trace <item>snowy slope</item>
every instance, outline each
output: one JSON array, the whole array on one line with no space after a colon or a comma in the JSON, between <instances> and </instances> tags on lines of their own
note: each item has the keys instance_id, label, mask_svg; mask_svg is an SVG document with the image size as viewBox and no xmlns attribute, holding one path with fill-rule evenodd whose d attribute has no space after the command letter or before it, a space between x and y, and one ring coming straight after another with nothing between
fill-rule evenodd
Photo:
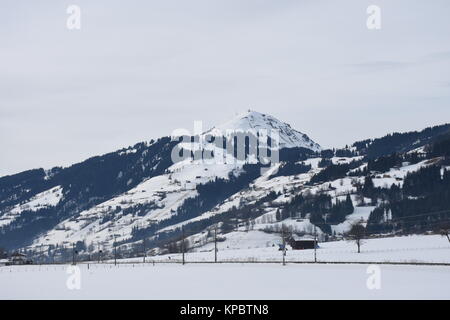
<instances>
[{"instance_id":1,"label":"snowy slope","mask_svg":"<svg viewBox=\"0 0 450 320\"><path fill-rule=\"evenodd\" d=\"M0 227L10 224L12 222L25 211L36 211L40 209L52 207L56 206L59 203L63 196L61 187L57 186L34 196L24 203L15 206L7 212L4 215L0 216Z\"/></svg>"},{"instance_id":2,"label":"snowy slope","mask_svg":"<svg viewBox=\"0 0 450 320\"><path fill-rule=\"evenodd\" d=\"M78 217L66 219L57 225L54 229L35 239L32 246L49 245L66 242L71 243L78 241L101 244L110 248L116 234L116 241L121 241L130 238L133 227L140 227L169 218L174 214L179 206L187 199L197 195L196 186L218 178L227 179L231 172L240 173L240 167L233 165L211 165L200 162L184 161L173 165L168 169L166 174L151 178L121 195L81 212ZM151 209L147 209L143 215L125 214L124 210L139 205L150 205ZM104 217L110 215L111 211L115 211L111 220L103 222Z\"/></svg>"},{"instance_id":3,"label":"snowy slope","mask_svg":"<svg viewBox=\"0 0 450 320\"><path fill-rule=\"evenodd\" d=\"M56 227L35 240L32 246L51 245L84 241L88 244L100 244L106 249L112 247L115 234L117 242L130 238L133 228L145 226L172 216L184 201L197 195L196 186L212 180L218 177L226 179L231 172L240 173L241 167L234 165L205 164L204 162L187 160L170 166L166 174L149 179L123 194L80 213L78 217L65 220ZM365 205L361 206L355 196L356 189L355 182L363 183L365 177L347 177L315 185L308 185L310 178L322 169L317 167L318 159L309 159L304 163L311 164L311 171L298 175L271 177L276 165L251 183L250 187L242 190L231 196L211 210L204 213L197 217L160 229L157 233L173 230L193 222L224 214L234 207L251 204L273 192L279 193L278 197L270 203L262 204L264 214L250 221L252 230L259 230L261 240L267 242L278 236L261 231L287 226L295 233L313 234L314 226L307 217L302 219L294 218L276 222L276 212L279 206L289 202L297 194L307 194L327 193L335 199L343 200L349 192L355 208L354 213L348 216L345 222L330 227L336 235L347 233L353 223L360 221L366 223L370 214L374 207ZM408 172L416 171L429 164L427 160L414 165L407 165L390 171L374 178L375 185L387 187L394 183L399 185ZM149 203L155 206L141 215L123 214L125 209L138 205L148 205ZM196 247L200 247L212 239L205 239L205 235L202 231L187 238ZM121 207L111 220L103 223L101 219L117 207ZM332 158L333 162L340 163L359 160L360 156L353 158ZM244 250L252 245L250 239L238 241ZM317 226L318 237L324 236L322 230ZM242 226L238 229L243 232L246 227ZM365 199L367 204L371 199Z\"/></svg>"},{"instance_id":4,"label":"snowy slope","mask_svg":"<svg viewBox=\"0 0 450 320\"><path fill-rule=\"evenodd\" d=\"M282 225L288 227L293 232L299 234L313 234L314 226L308 218L289 218L280 222L276 222L276 212L280 205L290 202L295 195L302 194L317 194L322 193L330 195L334 201L338 200L343 201L347 194L351 194L351 199L354 206L354 212L346 217L344 222L331 226L332 234L342 235L349 231L352 225L357 222L362 222L365 226L371 213L375 207L367 205L372 200L365 198L362 204L355 194L357 190L356 183L364 183L364 177L347 177L315 185L309 185L308 183L312 176L321 170L317 165L319 159L308 159L304 163L311 164L312 168L308 173L291 176L271 177L272 172L268 171L252 183L249 188L243 190L227 199L212 210L204 213L200 216L166 228L160 231L171 230L178 227L213 216L225 214L232 208L251 204L272 192L279 192L280 194L273 202L261 205L265 213L259 217L250 221L251 229L258 233L262 243L269 243L280 235L260 231L275 230L280 230ZM402 185L404 177L409 173L414 172L429 165L430 161L426 160L413 165L407 164L403 166L375 176L373 180L375 185L388 188L393 184ZM205 233L203 232L187 238L196 250L208 250L208 244L212 239L205 238ZM230 246L237 250L242 249L244 256L253 254L248 249L253 240L249 239L240 239ZM222 236L234 238L235 234L242 235L240 232L246 231L246 226L240 226L236 232L226 233ZM333 162L349 162L360 159L360 157L352 158L332 158ZM319 239L323 239L324 234L319 225L316 229Z\"/></svg>"},{"instance_id":5,"label":"snowy slope","mask_svg":"<svg viewBox=\"0 0 450 320\"><path fill-rule=\"evenodd\" d=\"M219 125L214 127L206 132L204 133L214 136L226 136L228 131L240 131L244 132L261 129L278 131L280 139L279 143L280 148L288 148L303 147L317 152L321 150L320 145L311 140L308 136L294 129L288 124L281 121L270 115L264 114L254 111L248 110L247 112L239 114L234 118Z\"/></svg>"}]
</instances>

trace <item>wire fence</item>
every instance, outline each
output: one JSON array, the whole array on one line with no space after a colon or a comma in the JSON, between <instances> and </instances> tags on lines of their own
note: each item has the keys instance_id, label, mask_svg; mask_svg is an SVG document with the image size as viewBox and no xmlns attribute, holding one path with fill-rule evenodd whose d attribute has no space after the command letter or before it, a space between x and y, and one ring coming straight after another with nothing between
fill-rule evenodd
<instances>
[{"instance_id":1,"label":"wire fence","mask_svg":"<svg viewBox=\"0 0 450 320\"><path fill-rule=\"evenodd\" d=\"M445 266L450 266L450 245L446 246L410 247L404 247L380 249L364 249L358 254L356 250L346 249L320 248L316 249L298 250L291 250L283 257L283 252L273 250L253 256L249 255L240 257L232 257L233 253L240 252L236 250L225 250L219 251L217 261L213 250L210 252L190 252L183 254L175 254L164 256L151 256L123 259L109 259L101 261L92 260L88 261L83 261L69 260L61 262L49 262L30 265L0 265L0 272L7 272L8 268L4 268L13 266L20 270L27 270L27 268L34 270L41 268L54 268L76 264L88 268L95 268L104 267L109 268L125 266L137 267L138 266L151 266L169 264L179 264L183 265L188 264L242 264L359 264L404 265ZM407 255L413 252L419 252L428 253L435 256L430 258L419 254ZM397 257L402 253L406 256L402 258Z\"/></svg>"},{"instance_id":2,"label":"wire fence","mask_svg":"<svg viewBox=\"0 0 450 320\"><path fill-rule=\"evenodd\" d=\"M180 261L169 261L139 262L122 262L115 264L110 262L100 263L81 263L76 265L88 271L103 270L107 269L134 268L153 267L165 265L177 265L181 267L188 265L236 265L262 265L266 264L283 266L284 265L371 265L382 265L415 266L446 267L450 267L450 263L438 262L422 262L386 261L316 261L287 261L284 263L280 260L252 261L254 260L229 260L225 261L191 261L183 263ZM0 274L22 272L58 272L65 271L70 264L47 264L45 265L24 265L6 266L0 267Z\"/></svg>"}]
</instances>

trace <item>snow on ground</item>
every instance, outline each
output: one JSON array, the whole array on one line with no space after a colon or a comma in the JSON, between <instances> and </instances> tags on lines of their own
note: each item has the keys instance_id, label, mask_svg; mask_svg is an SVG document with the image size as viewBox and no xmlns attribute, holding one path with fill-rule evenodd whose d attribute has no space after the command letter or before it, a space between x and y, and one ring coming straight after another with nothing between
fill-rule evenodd
<instances>
[{"instance_id":1,"label":"snow on ground","mask_svg":"<svg viewBox=\"0 0 450 320\"><path fill-rule=\"evenodd\" d=\"M56 227L34 241L33 246L46 245L54 245L66 242L84 241L88 243L105 243L109 242L109 246L113 241L113 234L117 235L117 242L129 238L134 227L142 227L154 222L163 220L171 217L185 200L197 196L196 186L211 181L217 177L227 179L231 172L239 174L242 166L238 166L234 164L217 166L217 165L204 163L200 161L184 161L175 164L168 169L168 173L148 179L132 189L116 197L95 206L80 213L79 217L65 219ZM138 205L154 205L144 216L134 216L130 214L124 214L122 210ZM114 211L114 218L102 223L102 218L111 214Z\"/></svg>"},{"instance_id":2,"label":"snow on ground","mask_svg":"<svg viewBox=\"0 0 450 320\"><path fill-rule=\"evenodd\" d=\"M11 223L24 211L36 211L40 209L56 206L60 201L63 197L62 188L61 186L57 186L38 194L34 196L28 201L24 203L16 205L12 209L2 216L0 218L0 227L7 225Z\"/></svg>"},{"instance_id":3,"label":"snow on ground","mask_svg":"<svg viewBox=\"0 0 450 320\"><path fill-rule=\"evenodd\" d=\"M403 179L410 173L415 172L435 162L432 160L425 160L415 164L410 164L406 163L406 165L398 168L393 168L386 172L382 174L376 176L373 180L374 186L377 187L388 188L395 184L402 188L403 184Z\"/></svg>"},{"instance_id":4,"label":"snow on ground","mask_svg":"<svg viewBox=\"0 0 450 320\"><path fill-rule=\"evenodd\" d=\"M79 217L67 219L58 224L58 226L34 241L34 245L38 245L59 244L65 241L75 242L73 241L83 240L88 243L93 242L101 242L111 240L114 233L118 235L118 241L129 236L134 226L138 226L145 225L152 221L164 219L170 217L173 213L184 200L197 194L196 190L179 181L172 180L171 175L161 175L147 180L130 190L121 195L80 213ZM123 209L139 204L153 204L155 208L143 217L134 217L130 214L123 214ZM121 208L114 214L114 218L102 224L101 219L117 209Z\"/></svg>"},{"instance_id":5,"label":"snow on ground","mask_svg":"<svg viewBox=\"0 0 450 320\"><path fill-rule=\"evenodd\" d=\"M197 217L170 226L160 230L160 232L163 231L173 230L189 223L209 218L212 216L223 213L229 210L233 207L239 207L242 203L251 204L267 195L271 192L280 192L283 194L273 202L276 204L281 204L290 201L292 197L298 193L297 189L301 188L311 177L318 170L311 170L309 173L292 176L283 176L272 178L270 177L278 167L278 165L274 165L274 166L252 182L247 189L242 190L234 194L211 210L203 213ZM348 179L349 188L351 188L350 179Z\"/></svg>"},{"instance_id":6,"label":"snow on ground","mask_svg":"<svg viewBox=\"0 0 450 320\"><path fill-rule=\"evenodd\" d=\"M357 248L355 242L346 240L325 242L319 242L319 247L316 251L318 261L329 262L412 262L450 263L450 244L446 238L439 235L412 235L362 240L361 253L357 253ZM279 234L268 234L261 231L233 232L225 235L226 240L218 243L218 261L282 261L282 253L277 246L282 243ZM201 247L193 249L185 255L186 261L214 261L214 243L211 242ZM290 250L289 245L285 260L296 262L309 262L314 261L314 250ZM157 261L181 261L181 254L168 254L146 258ZM142 261L142 258L134 258L123 261Z\"/></svg>"},{"instance_id":7,"label":"snow on ground","mask_svg":"<svg viewBox=\"0 0 450 320\"><path fill-rule=\"evenodd\" d=\"M171 166L165 174L148 179L129 191L82 212L78 216L67 219L35 240L32 246L51 245L83 241L87 244L101 245L103 249L111 248L115 234L118 242L130 238L133 228L141 228L171 217L185 200L197 195L196 186L212 180L217 177L227 178L230 173L239 174L242 169L242 164L224 164L220 165L198 161L185 160ZM169 226L157 231L162 232L178 228L183 225L225 213L233 207L239 207L244 204L249 205L273 192L282 194L272 202L272 206L268 203L264 204L265 214L251 222L254 229L263 230L271 225L276 226L273 218L278 207L292 200L293 197L301 193L305 195L309 193L313 194L326 193L334 199L345 200L346 195L350 193L356 211L347 217L346 221L331 228L337 234L342 234L349 230L352 223L359 221L367 222L369 216L374 207L365 206L355 195L357 184L364 183L364 177L347 177L313 185L307 184L311 177L322 169L317 166L320 158L306 160L305 164L312 164L312 169L307 173L290 176L271 176L279 166L274 166L251 183L249 187L236 193L212 209L194 218ZM385 173L379 173L374 176L373 181L375 186L389 187L393 184L401 185L407 174L428 165L434 161L426 160L413 165L406 164L400 168L394 168ZM16 211L20 213L24 208L37 208L44 205L56 205L62 195L61 187L57 187L36 196L28 203L14 209L0 218L0 224L9 222L17 216ZM294 231L304 233L312 233L312 226L308 219L291 219L283 222L293 227ZM137 205L147 205L146 212L141 212L137 215L125 214L124 210ZM332 163L348 163L361 157L347 158L343 157L334 157ZM364 203L369 203L371 199L365 199ZM319 228L318 233L322 233Z\"/></svg>"},{"instance_id":8,"label":"snow on ground","mask_svg":"<svg viewBox=\"0 0 450 320\"><path fill-rule=\"evenodd\" d=\"M333 232L336 232L336 234L343 234L348 231L349 231L352 225L358 222L363 222L361 223L366 224L369 218L370 214L374 209L376 207L372 206L368 206L366 207L354 207L354 212L351 214L347 216L345 221L337 225L332 225L331 228Z\"/></svg>"},{"instance_id":9,"label":"snow on ground","mask_svg":"<svg viewBox=\"0 0 450 320\"><path fill-rule=\"evenodd\" d=\"M272 134L276 131L279 135L279 144L280 148L287 148L302 147L310 149L317 152L321 150L321 146L311 140L308 136L294 129L289 125L277 119L270 115L264 114L254 111L248 110L248 111L238 115L232 119L205 132L205 134L208 134L212 136L226 136L231 133L233 134L237 132L244 132L260 130L273 130L268 134Z\"/></svg>"},{"instance_id":10,"label":"snow on ground","mask_svg":"<svg viewBox=\"0 0 450 320\"><path fill-rule=\"evenodd\" d=\"M361 156L358 156L354 157L332 157L331 159L332 163L336 165L337 164L348 164L354 161L358 161L363 159L365 157Z\"/></svg>"},{"instance_id":11,"label":"snow on ground","mask_svg":"<svg viewBox=\"0 0 450 320\"><path fill-rule=\"evenodd\" d=\"M339 299L450 299L450 267L440 266L409 266L379 265L380 288L370 290L367 285L370 276L367 265L343 265L289 264L285 266L278 264L201 264L191 265L167 264L113 265L91 264L88 269L87 265L80 265L80 289L69 289L67 285L73 275L67 273L67 266L28 266L0 267L0 299L187 299L191 300L202 299L206 300L219 299Z\"/></svg>"}]
</instances>

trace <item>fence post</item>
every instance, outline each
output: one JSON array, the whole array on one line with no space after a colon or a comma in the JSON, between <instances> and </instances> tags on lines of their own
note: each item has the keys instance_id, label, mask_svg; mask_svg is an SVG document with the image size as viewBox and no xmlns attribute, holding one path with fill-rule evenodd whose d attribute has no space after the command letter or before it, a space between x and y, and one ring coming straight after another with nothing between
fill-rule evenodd
<instances>
[{"instance_id":1,"label":"fence post","mask_svg":"<svg viewBox=\"0 0 450 320\"><path fill-rule=\"evenodd\" d=\"M143 243L143 250L144 248L143 257L143 262L145 265L146 259L146 239L144 236Z\"/></svg>"},{"instance_id":2,"label":"fence post","mask_svg":"<svg viewBox=\"0 0 450 320\"><path fill-rule=\"evenodd\" d=\"M217 263L217 226L215 226L214 238L215 246L215 263Z\"/></svg>"},{"instance_id":3,"label":"fence post","mask_svg":"<svg viewBox=\"0 0 450 320\"><path fill-rule=\"evenodd\" d=\"M182 265L186 264L185 263L185 239L184 228L182 225Z\"/></svg>"},{"instance_id":4,"label":"fence post","mask_svg":"<svg viewBox=\"0 0 450 320\"><path fill-rule=\"evenodd\" d=\"M317 236L316 225L314 225L314 262L317 263L317 255L316 251L317 247Z\"/></svg>"}]
</instances>

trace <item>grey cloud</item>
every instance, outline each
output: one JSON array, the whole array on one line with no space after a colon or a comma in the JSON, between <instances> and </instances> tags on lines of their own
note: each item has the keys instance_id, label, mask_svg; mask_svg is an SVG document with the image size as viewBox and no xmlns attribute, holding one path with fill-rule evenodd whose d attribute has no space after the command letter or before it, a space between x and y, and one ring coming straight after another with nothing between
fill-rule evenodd
<instances>
[{"instance_id":1,"label":"grey cloud","mask_svg":"<svg viewBox=\"0 0 450 320\"><path fill-rule=\"evenodd\" d=\"M0 176L31 168L70 164L86 157L165 135L180 127L192 129L193 120L202 120L209 126L219 123L250 107L286 121L325 147L341 146L363 138L436 124L450 118L448 87L436 85L447 81L450 73L448 34L441 30L450 30L447 0L435 0L432 6L420 0L377 1L383 11L383 26L380 32L366 29L367 3L357 0L333 1L279 0L176 0L160 1L76 0L82 11L82 30L72 32L65 29L66 7L74 1L43 0L39 1L3 0L0 15L0 146Z\"/></svg>"}]
</instances>

